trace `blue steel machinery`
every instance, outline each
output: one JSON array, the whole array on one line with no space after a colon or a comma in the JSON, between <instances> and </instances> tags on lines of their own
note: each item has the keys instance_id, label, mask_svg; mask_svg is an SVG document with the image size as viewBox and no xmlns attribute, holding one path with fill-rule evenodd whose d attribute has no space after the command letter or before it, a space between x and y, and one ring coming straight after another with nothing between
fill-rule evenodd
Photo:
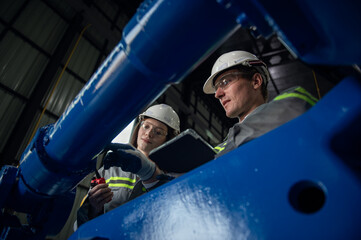
<instances>
[{"instance_id":1,"label":"blue steel machinery","mask_svg":"<svg viewBox=\"0 0 361 240\"><path fill-rule=\"evenodd\" d=\"M361 63L360 3L355 1L284 1L248 0L241 1L181 0L144 1L124 30L123 38L56 123L40 129L21 157L20 167L4 166L0 178L2 239L43 239L48 234L56 234L65 223L73 203L75 186L89 173L93 171L95 164L93 157L149 103L165 90L168 84L180 81L215 49L225 39L240 27L256 26L258 33L267 36L275 32L292 52L307 63L333 65L356 65ZM361 86L359 77L351 76L344 79L307 113L267 134L223 156L200 167L165 185L81 226L69 239L361 239L361 185L360 180ZM22 225L9 209L27 214L29 225Z\"/></svg>"}]
</instances>

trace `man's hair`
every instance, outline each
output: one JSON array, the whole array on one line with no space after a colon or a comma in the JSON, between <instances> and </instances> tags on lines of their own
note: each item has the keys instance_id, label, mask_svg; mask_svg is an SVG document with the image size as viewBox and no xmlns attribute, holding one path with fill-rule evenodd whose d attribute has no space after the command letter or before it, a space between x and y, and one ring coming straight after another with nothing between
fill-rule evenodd
<instances>
[{"instance_id":1,"label":"man's hair","mask_svg":"<svg viewBox=\"0 0 361 240\"><path fill-rule=\"evenodd\" d=\"M262 95L265 101L269 100L268 99L268 93L267 86L264 74L257 69L257 67L247 67L238 65L238 66L235 67L235 69L239 70L242 74L243 77L251 81L254 75L254 74L258 73L262 76L263 82L262 80L261 91Z\"/></svg>"}]
</instances>

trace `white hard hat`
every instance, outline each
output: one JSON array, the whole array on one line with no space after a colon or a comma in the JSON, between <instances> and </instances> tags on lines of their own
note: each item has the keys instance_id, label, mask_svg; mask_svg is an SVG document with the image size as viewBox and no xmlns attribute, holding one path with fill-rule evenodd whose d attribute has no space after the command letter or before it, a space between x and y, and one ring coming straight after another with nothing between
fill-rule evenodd
<instances>
[{"instance_id":1,"label":"white hard hat","mask_svg":"<svg viewBox=\"0 0 361 240\"><path fill-rule=\"evenodd\" d=\"M214 64L211 72L211 76L207 79L203 87L203 91L207 94L211 94L215 93L214 82L214 78L222 72L238 65L242 65L248 67L255 67L259 71L262 76L266 86L270 78L269 72L268 72L266 64L260 60L254 55L248 52L244 51L233 51L224 54L219 57Z\"/></svg>"},{"instance_id":2,"label":"white hard hat","mask_svg":"<svg viewBox=\"0 0 361 240\"><path fill-rule=\"evenodd\" d=\"M179 133L180 131L180 121L178 116L176 112L169 105L163 104L157 104L159 105L154 105L148 108L146 111L139 115L140 118L144 117L148 117L153 118L162 122Z\"/></svg>"}]
</instances>

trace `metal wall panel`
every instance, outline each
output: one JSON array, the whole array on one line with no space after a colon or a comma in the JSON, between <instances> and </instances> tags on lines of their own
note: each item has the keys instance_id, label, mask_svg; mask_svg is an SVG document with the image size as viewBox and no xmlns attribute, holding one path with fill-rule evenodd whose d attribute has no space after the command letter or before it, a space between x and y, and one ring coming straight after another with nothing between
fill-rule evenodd
<instances>
[{"instance_id":1,"label":"metal wall panel","mask_svg":"<svg viewBox=\"0 0 361 240\"><path fill-rule=\"evenodd\" d=\"M16 13L21 7L25 0L14 0L12 1L0 1L0 15L2 19L8 22L13 18Z\"/></svg>"},{"instance_id":2,"label":"metal wall panel","mask_svg":"<svg viewBox=\"0 0 361 240\"><path fill-rule=\"evenodd\" d=\"M211 119L211 125L212 129L215 129L212 132L213 135L220 141L222 141L223 140L221 135L222 133L222 124L219 118L214 114L212 114ZM217 131L214 131L215 130Z\"/></svg>"},{"instance_id":3,"label":"metal wall panel","mask_svg":"<svg viewBox=\"0 0 361 240\"><path fill-rule=\"evenodd\" d=\"M52 10L39 0L30 1L24 11L16 21L14 24L14 28L16 29L26 36L37 45L45 51L50 54L52 54L59 42L67 27L67 24L56 14Z\"/></svg>"},{"instance_id":4,"label":"metal wall panel","mask_svg":"<svg viewBox=\"0 0 361 240\"><path fill-rule=\"evenodd\" d=\"M127 18L126 15L120 15L117 20L116 25L121 29L123 29L129 20L128 16Z\"/></svg>"},{"instance_id":5,"label":"metal wall panel","mask_svg":"<svg viewBox=\"0 0 361 240\"><path fill-rule=\"evenodd\" d=\"M24 103L21 99L17 98L14 96L1 89L0 90L0 139L2 139L2 141L0 141L0 151L2 151L7 139L10 135L11 132L15 125L15 123L24 107Z\"/></svg>"},{"instance_id":6,"label":"metal wall panel","mask_svg":"<svg viewBox=\"0 0 361 240\"><path fill-rule=\"evenodd\" d=\"M199 98L198 105L198 109L197 109L201 116L206 120L208 120L210 116L209 107L210 106L208 106L200 99ZM208 123L205 125L209 125Z\"/></svg>"},{"instance_id":7,"label":"metal wall panel","mask_svg":"<svg viewBox=\"0 0 361 240\"><path fill-rule=\"evenodd\" d=\"M12 102L22 102L22 108L18 107L14 107L7 101L2 101L1 115L12 116L10 122L6 119L2 119L1 130L0 135L2 139L1 152L3 152L3 148L7 143L15 124L19 124L18 120L22 113L24 108L31 96L48 63L69 25L52 8L45 4L45 1L33 0L35 1L27 1L26 4L22 1L17 1L12 4L1 2L3 7L0 11L6 9L10 9L8 15L2 15L0 18L7 26L6 30L1 32L2 36L0 43L0 82L4 91L12 95ZM44 116L40 123L40 126L55 122L57 113L64 110L70 100L67 99L63 105L57 106L60 110L48 116ZM18 152L17 157L19 160L20 154L27 144L27 137L30 137L33 130L29 129L23 136L18 135L23 140L21 144L21 148ZM35 113L34 117L27 118L26 121L31 121L34 128L38 119ZM72 90L79 91L80 87L76 87L72 86ZM70 97L71 99L76 95L72 93ZM94 65L93 63L90 71L93 71ZM2 95L8 98L7 93ZM50 78L45 80L51 82ZM39 105L39 115L41 110Z\"/></svg>"},{"instance_id":8,"label":"metal wall panel","mask_svg":"<svg viewBox=\"0 0 361 240\"><path fill-rule=\"evenodd\" d=\"M107 17L111 18L109 19L114 19L116 15L117 11L119 7L119 6L115 4L115 3L111 1L96 0L92 2L103 12L106 13Z\"/></svg>"},{"instance_id":9,"label":"metal wall panel","mask_svg":"<svg viewBox=\"0 0 361 240\"><path fill-rule=\"evenodd\" d=\"M45 0L42 2L46 2L47 5L51 7L54 11L56 11L61 18L68 20L73 19L77 12L77 11L72 8L66 1L52 0Z\"/></svg>"},{"instance_id":10,"label":"metal wall panel","mask_svg":"<svg viewBox=\"0 0 361 240\"><path fill-rule=\"evenodd\" d=\"M101 47L102 46L104 45L107 40L106 39L106 38L97 32L97 30L94 26L90 24L90 26L86 29L85 34L85 36L91 36L93 43L94 44ZM106 56L104 56L102 60L104 60ZM89 24L88 22L87 24Z\"/></svg>"},{"instance_id":11,"label":"metal wall panel","mask_svg":"<svg viewBox=\"0 0 361 240\"><path fill-rule=\"evenodd\" d=\"M59 116L63 113L66 108L79 92L82 88L84 84L80 82L73 76L66 72L65 71L62 78L59 82L59 83L55 89L52 96L50 97L48 107L47 105L47 110L54 114L54 115ZM43 106L44 108L45 101L43 102ZM61 71L59 68L59 72ZM58 77L58 73L56 77ZM49 97L48 95L47 98Z\"/></svg>"},{"instance_id":12,"label":"metal wall panel","mask_svg":"<svg viewBox=\"0 0 361 240\"><path fill-rule=\"evenodd\" d=\"M35 1L30 1L28 5L24 11L16 21L13 27L23 34L29 38L37 45L42 48L45 52L52 54L59 42L67 27L67 24L48 7L43 3L37 0Z\"/></svg>"},{"instance_id":13,"label":"metal wall panel","mask_svg":"<svg viewBox=\"0 0 361 240\"><path fill-rule=\"evenodd\" d=\"M79 75L82 78L86 81L90 78L93 73L93 71L95 67L96 62L100 54L100 52L86 40L82 38L73 54L69 63L68 68ZM73 49L69 49L69 53L71 50Z\"/></svg>"},{"instance_id":14,"label":"metal wall panel","mask_svg":"<svg viewBox=\"0 0 361 240\"><path fill-rule=\"evenodd\" d=\"M13 33L9 32L0 43L0 82L13 90L26 97L29 97L41 74L44 69L47 62L47 58L42 54L26 42Z\"/></svg>"}]
</instances>

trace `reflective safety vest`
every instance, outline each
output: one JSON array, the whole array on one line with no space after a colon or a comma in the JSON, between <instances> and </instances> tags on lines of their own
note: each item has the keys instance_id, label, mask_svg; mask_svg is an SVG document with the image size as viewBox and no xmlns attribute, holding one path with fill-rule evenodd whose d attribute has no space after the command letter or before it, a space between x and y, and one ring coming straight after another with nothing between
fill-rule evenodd
<instances>
[{"instance_id":1,"label":"reflective safety vest","mask_svg":"<svg viewBox=\"0 0 361 240\"><path fill-rule=\"evenodd\" d=\"M288 98L298 98L303 100L310 104L312 106L313 106L317 103L318 99L316 98L308 92L308 91L301 87L294 87L283 92L279 95L275 97L272 101L276 101Z\"/></svg>"},{"instance_id":2,"label":"reflective safety vest","mask_svg":"<svg viewBox=\"0 0 361 240\"><path fill-rule=\"evenodd\" d=\"M103 176L114 194L112 200L104 205L104 211L105 213L123 204L128 201L132 191L138 180L137 175L129 172L125 172L119 167L111 167L108 169L104 169L103 167L99 169L99 174Z\"/></svg>"},{"instance_id":3,"label":"reflective safety vest","mask_svg":"<svg viewBox=\"0 0 361 240\"><path fill-rule=\"evenodd\" d=\"M119 167L111 167L108 169L104 169L103 167L99 169L99 173L106 181L114 194L112 200L104 205L104 213L105 213L129 201L130 197L132 193L133 189L139 180L135 174L129 172L125 172ZM86 196L85 196L77 213L77 225L78 227L84 223L90 220L88 217L89 207L90 207Z\"/></svg>"},{"instance_id":4,"label":"reflective safety vest","mask_svg":"<svg viewBox=\"0 0 361 240\"><path fill-rule=\"evenodd\" d=\"M108 178L110 179L106 179L106 183L110 186L108 187L121 188L126 188L133 189L135 184L137 180L127 177L121 177L116 176L112 177Z\"/></svg>"},{"instance_id":5,"label":"reflective safety vest","mask_svg":"<svg viewBox=\"0 0 361 240\"><path fill-rule=\"evenodd\" d=\"M273 99L271 102L263 104L258 107L248 115L246 117L241 123L237 123L230 129L225 141L214 148L217 153L216 158L238 147L243 144L264 134L299 116L316 104L318 100L303 88L298 86L287 89Z\"/></svg>"},{"instance_id":6,"label":"reflective safety vest","mask_svg":"<svg viewBox=\"0 0 361 240\"><path fill-rule=\"evenodd\" d=\"M214 149L217 154L225 149L225 147L227 143L226 141L224 142L219 145L215 147L214 148Z\"/></svg>"}]
</instances>

